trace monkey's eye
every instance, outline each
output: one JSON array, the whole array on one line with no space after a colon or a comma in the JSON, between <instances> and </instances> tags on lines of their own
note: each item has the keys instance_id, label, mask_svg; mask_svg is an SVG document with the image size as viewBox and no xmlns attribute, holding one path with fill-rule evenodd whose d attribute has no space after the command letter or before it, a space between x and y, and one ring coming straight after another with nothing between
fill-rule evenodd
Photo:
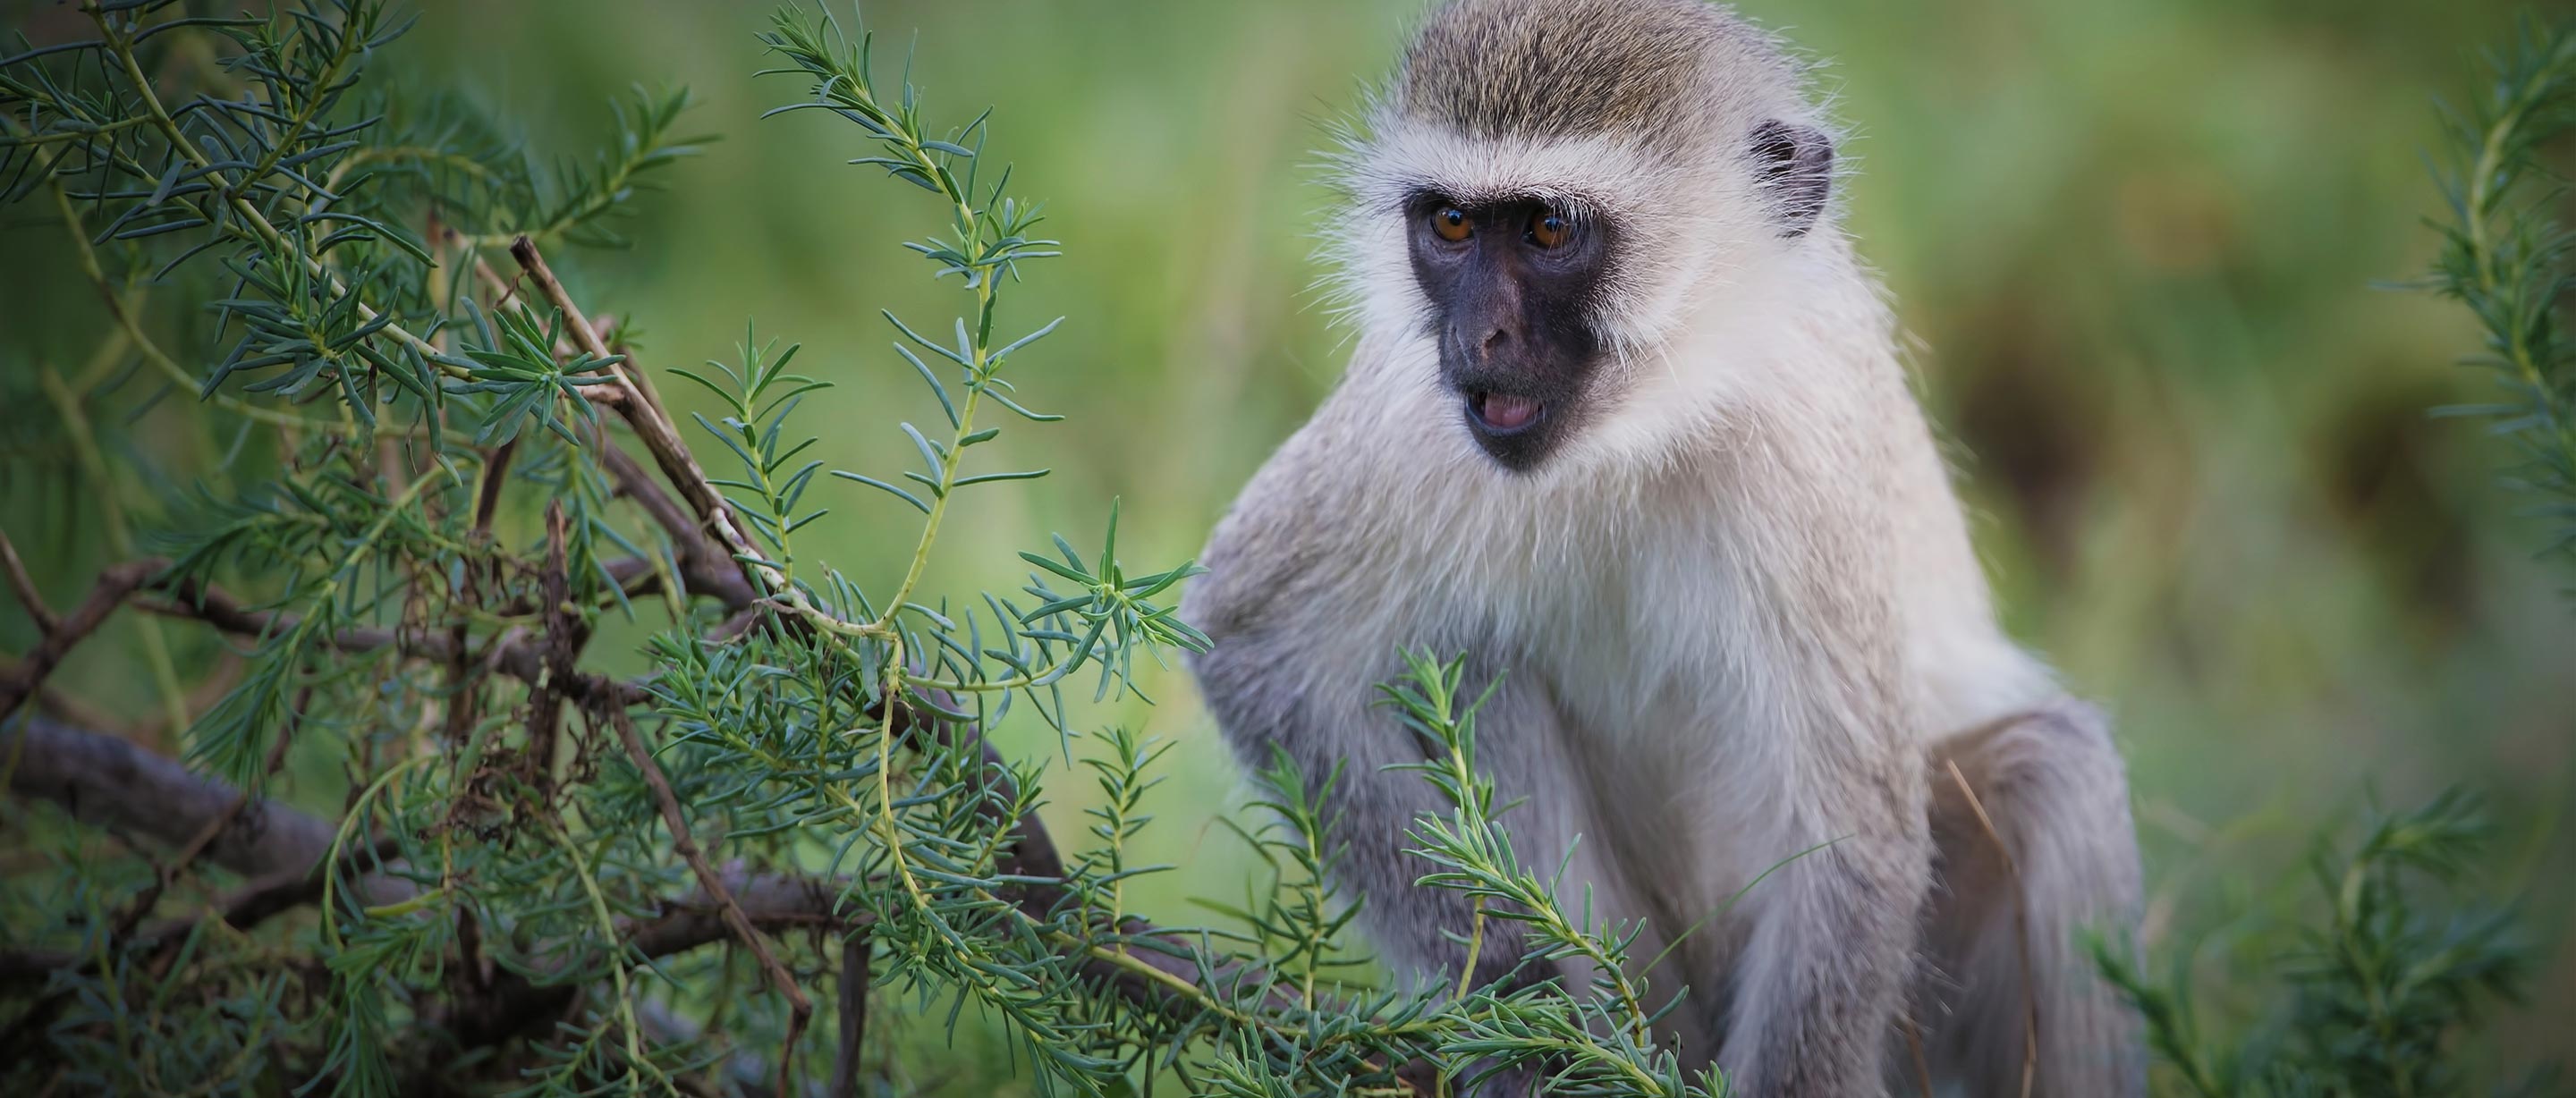
<instances>
[{"instance_id":1,"label":"monkey's eye","mask_svg":"<svg viewBox=\"0 0 2576 1098\"><path fill-rule=\"evenodd\" d=\"M1548 210L1542 210L1533 216L1528 228L1528 237L1533 244L1544 249L1552 249L1562 246L1572 239L1576 228L1573 221L1562 213Z\"/></svg>"},{"instance_id":2,"label":"monkey's eye","mask_svg":"<svg viewBox=\"0 0 2576 1098\"><path fill-rule=\"evenodd\" d=\"M1443 206L1434 210L1430 216L1431 227L1439 237L1450 242L1463 242L1473 234L1473 222L1463 211L1453 206Z\"/></svg>"}]
</instances>

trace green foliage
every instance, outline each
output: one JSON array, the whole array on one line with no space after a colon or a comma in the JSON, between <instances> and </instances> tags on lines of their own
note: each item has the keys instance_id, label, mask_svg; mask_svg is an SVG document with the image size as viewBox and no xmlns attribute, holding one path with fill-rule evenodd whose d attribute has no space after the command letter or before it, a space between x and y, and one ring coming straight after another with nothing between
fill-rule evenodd
<instances>
[{"instance_id":1,"label":"green foliage","mask_svg":"<svg viewBox=\"0 0 2576 1098\"><path fill-rule=\"evenodd\" d=\"M2451 219L2440 226L2445 244L2427 287L2466 304L2483 328L2486 350L2467 361L2494 370L2505 399L2495 403L2446 409L2449 413L2489 418L2492 432L2510 439L2523 456L2514 478L2539 498L2533 510L2552 527L2548 553L2564 556L2576 547L2576 334L2569 333L2564 314L2571 289L2576 289L2576 238L2551 215L2568 195L2564 182L2545 167L2542 150L2576 123L2576 21L2547 25L2532 21L2505 51L2491 58L2492 79L2466 112L2451 115L2454 167L2439 179Z\"/></svg>"},{"instance_id":2,"label":"green foliage","mask_svg":"<svg viewBox=\"0 0 2576 1098\"><path fill-rule=\"evenodd\" d=\"M2118 948L2096 947L2096 962L2146 1017L2151 1045L2181 1092L2208 1098L2287 1098L2293 1096L2467 1095L2481 1092L2474 1082L2495 1074L2468 1064L2462 1039L2502 1001L2513 999L2529 968L2529 956L2512 935L2509 909L2483 906L2459 894L2462 880L2485 852L2488 826L2471 800L2453 792L2410 812L2380 818L2349 855L2321 848L2311 861L2324 911L2317 924L2282 928L2291 938L2274 956L2271 974L2282 986L2270 1016L2205 1024L2191 993L2189 955L2178 956L2170 982L2151 981Z\"/></svg>"},{"instance_id":3,"label":"green foliage","mask_svg":"<svg viewBox=\"0 0 2576 1098\"><path fill-rule=\"evenodd\" d=\"M538 169L509 128L452 98L377 88L369 66L406 28L374 0L316 0L256 18L215 19L152 0L90 8L96 36L0 59L0 183L15 212L59 225L114 318L93 370L57 385L75 412L129 359L202 398L197 413L233 434L222 467L170 492L143 603L230 636L242 667L217 701L175 734L191 766L294 814L297 803L339 815L307 913L201 919L203 901L249 891L220 851L99 856L94 835L57 811L12 803L9 829L42 863L4 904L0 1086L150 1093L781 1093L845 1068L893 1086L883 1051L829 1039L856 1004L946 1027L996 1025L1043 1090L1121 1096L1172 1079L1209 1094L1389 1093L1408 1066L1453 1084L1507 1068L1554 1076L1567 1094L1716 1094L1655 1044L1646 989L1622 974L1630 935L1565 914L1550 882L1518 866L1492 787L1474 771L1473 707L1456 696L1461 669L1420 659L1388 700L1438 757L1422 771L1455 807L1414 832L1426 884L1474 897L1478 940L1507 920L1532 956L1589 962L1590 985L1371 987L1347 933L1358 903L1334 889L1329 803L1283 763L1263 775L1268 819L1236 829L1276 872L1215 927L1150 926L1132 912L1133 882L1170 869L1135 855L1166 746L1130 731L1080 729L1064 688L1088 680L1093 700L1138 695L1140 663L1208 645L1171 607L1192 566L1133 568L1111 503L1097 550L1055 536L1016 591L937 597L924 584L958 495L1007 490L1048 471L986 464L1002 412L1042 425L1019 385L1057 321L1014 321L1017 286L1060 249L986 156L987 118L937 129L911 83L879 84L866 37L788 10L759 38L807 97L770 113L817 111L857 126L866 165L934 196L941 231L907 246L963 298L946 325L885 316L895 354L938 410L928 426L894 423L920 463L882 475L826 468L799 416L830 388L790 369L801 348L746 335L736 362L675 371L714 402L694 420L707 462L678 437L627 325L591 329L537 255L551 245L628 245L614 219L706 138L675 138L686 95L634 93L607 152ZM827 471L918 519L893 576L844 575L798 541L826 511ZM988 749L981 734L1020 709L1046 723L1099 791L1076 843L1057 850L1035 823L1044 774ZM834 969L866 987L850 1005L821 993Z\"/></svg>"},{"instance_id":4,"label":"green foliage","mask_svg":"<svg viewBox=\"0 0 2576 1098\"><path fill-rule=\"evenodd\" d=\"M1525 961L1544 959L1590 974L1587 987L1571 997L1550 984L1512 992L1501 986L1473 987L1462 974L1459 1005L1449 1010L1461 1029L1444 1041L1443 1053L1459 1061L1485 1060L1489 1072L1517 1066L1545 1070L1548 1093L1571 1095L1704 1095L1724 1092L1713 1073L1687 1079L1670 1050L1658 1050L1649 1026L1680 1001L1678 994L1651 1010L1644 986L1630 976L1629 948L1639 927L1594 926L1586 903L1581 918L1568 917L1552 882L1521 867L1499 817L1493 784L1475 766L1474 715L1484 699L1461 706L1464 660L1443 663L1416 652L1408 655L1409 675L1382 690L1407 727L1425 739L1430 761L1400 768L1420 772L1454 807L1450 819L1422 818L1412 832L1415 853L1432 867L1417 884L1460 891L1473 899L1480 919L1470 943L1470 970L1490 919L1519 923L1527 938Z\"/></svg>"},{"instance_id":5,"label":"green foliage","mask_svg":"<svg viewBox=\"0 0 2576 1098\"><path fill-rule=\"evenodd\" d=\"M2259 940L2288 936L2269 956L2261 1009L2205 1024L2187 950L2176 955L2168 981L2151 980L2120 948L2096 947L2097 966L2140 1010L2172 1091L2208 1098L2297 1098L2465 1095L2484 1092L2504 1072L2472 1060L2475 1028L2503 1003L2517 999L2532 963L2507 906L2488 906L2465 894L2464 881L2485 856L2490 827L2472 799L2454 790L2410 812L2381 817L2349 855L2321 847L2312 860L2323 908L2315 923L2269 926ZM2533 510L2555 526L2544 552L2564 557L2576 542L2576 350L2560 315L2576 276L2576 239L2551 217L2569 192L2543 165L2544 148L2576 123L2576 22L2552 26L2533 21L2492 63L2492 79L2467 113L2451 115L2455 167L2438 178L2450 215L2435 272L2419 286L2463 302L2481 324L2487 351L2465 361L2494 370L2507 398L2497 403L2440 409L2444 414L2485 417L2521 454L2513 480L2541 499ZM2546 1076L2534 1075L2519 1092L2541 1093Z\"/></svg>"}]
</instances>

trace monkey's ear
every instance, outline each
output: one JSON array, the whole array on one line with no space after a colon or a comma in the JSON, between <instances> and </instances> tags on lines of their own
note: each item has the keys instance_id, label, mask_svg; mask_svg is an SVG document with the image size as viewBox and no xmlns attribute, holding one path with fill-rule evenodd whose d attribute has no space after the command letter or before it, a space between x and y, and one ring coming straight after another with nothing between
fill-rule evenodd
<instances>
[{"instance_id":1,"label":"monkey's ear","mask_svg":"<svg viewBox=\"0 0 2576 1098\"><path fill-rule=\"evenodd\" d=\"M1794 238L1805 233L1824 212L1829 194L1834 153L1830 139L1819 129L1770 119L1755 127L1749 137L1749 150L1754 162L1755 182L1771 208L1782 236Z\"/></svg>"}]
</instances>

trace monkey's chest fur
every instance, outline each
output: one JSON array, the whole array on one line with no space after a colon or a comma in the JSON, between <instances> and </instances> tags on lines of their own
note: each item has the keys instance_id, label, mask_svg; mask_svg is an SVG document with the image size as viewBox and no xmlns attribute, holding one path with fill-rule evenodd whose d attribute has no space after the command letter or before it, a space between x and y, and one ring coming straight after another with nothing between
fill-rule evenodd
<instances>
[{"instance_id":1,"label":"monkey's chest fur","mask_svg":"<svg viewBox=\"0 0 2576 1098\"><path fill-rule=\"evenodd\" d=\"M1372 824L1348 831L1350 880L1383 919L1437 917L1407 898L1427 865L1404 854L1403 826L1415 813L1446 811L1419 775L1379 768L1423 758L1422 745L1373 699L1409 649L1468 659L1471 691L1502 684L1477 723L1480 760L1504 800L1525 802L1502 817L1526 868L1545 875L1567 864L1561 895L1578 911L1590 890L1600 918L1652 924L1641 958L1659 952L1664 934L1701 924L1668 965L1699 973L1697 999L1717 1001L1707 973L1723 971L1753 903L1708 917L1757 873L1814 842L1785 828L1776 803L1789 766L1774 728L1784 644L1759 547L1748 544L1724 485L1683 478L1629 482L1605 501L1594 487L1505 481L1474 464L1406 469L1371 485L1318 478L1311 429L1281 451L1218 530L1184 612L1216 642L1193 666L1208 704L1240 759L1260 766L1282 751L1314 782L1339 768L1335 805ZM1390 963L1439 968L1438 956L1390 956Z\"/></svg>"}]
</instances>

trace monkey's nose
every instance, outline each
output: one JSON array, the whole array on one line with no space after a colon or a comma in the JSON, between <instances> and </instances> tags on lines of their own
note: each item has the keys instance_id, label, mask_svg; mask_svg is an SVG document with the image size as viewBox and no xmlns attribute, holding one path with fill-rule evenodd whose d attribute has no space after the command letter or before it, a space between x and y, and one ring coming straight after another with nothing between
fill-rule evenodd
<instances>
[{"instance_id":1,"label":"monkey's nose","mask_svg":"<svg viewBox=\"0 0 2576 1098\"><path fill-rule=\"evenodd\" d=\"M1480 354L1488 361L1499 351L1511 342L1511 336L1507 330L1497 326L1485 336L1480 345Z\"/></svg>"}]
</instances>

